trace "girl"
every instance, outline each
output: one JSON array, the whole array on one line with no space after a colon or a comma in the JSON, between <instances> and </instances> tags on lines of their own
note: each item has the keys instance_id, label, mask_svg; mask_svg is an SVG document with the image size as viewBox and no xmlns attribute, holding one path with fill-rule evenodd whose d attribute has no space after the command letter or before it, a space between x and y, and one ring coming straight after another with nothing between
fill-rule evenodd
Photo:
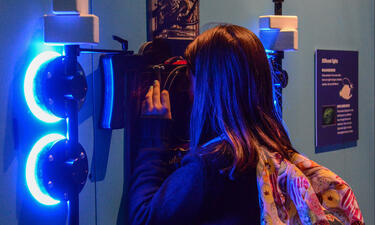
<instances>
[{"instance_id":1,"label":"girl","mask_svg":"<svg viewBox=\"0 0 375 225\"><path fill-rule=\"evenodd\" d=\"M300 155L293 149L292 145L273 104L273 93L271 73L265 51L260 41L251 31L237 25L220 25L203 33L188 46L185 55L193 82L194 101L190 120L190 152L184 157L181 167L173 171L168 164L169 156L166 146L168 142L168 128L171 118L169 95L166 90L160 91L160 85L157 80L150 88L143 103L143 113L144 119L142 143L136 162L129 194L129 219L131 224L174 224L226 224L230 225L255 224L332 224L339 222L346 224L362 224L363 220L354 196L348 185L330 171Z\"/></svg>"}]
</instances>

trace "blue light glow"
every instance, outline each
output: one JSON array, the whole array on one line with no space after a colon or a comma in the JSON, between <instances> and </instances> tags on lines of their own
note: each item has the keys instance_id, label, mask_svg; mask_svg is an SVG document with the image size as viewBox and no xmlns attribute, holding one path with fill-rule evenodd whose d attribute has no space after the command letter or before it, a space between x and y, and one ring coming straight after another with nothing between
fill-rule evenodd
<instances>
[{"instance_id":1,"label":"blue light glow","mask_svg":"<svg viewBox=\"0 0 375 225\"><path fill-rule=\"evenodd\" d=\"M26 182L29 190L32 195L36 200L42 204L47 205L55 205L61 202L54 199L45 192L40 186L38 181L37 168L38 161L41 154L45 149L47 145L55 143L60 140L65 139L63 135L55 133L51 134L48 134L36 142L29 154L26 165Z\"/></svg>"},{"instance_id":2,"label":"blue light glow","mask_svg":"<svg viewBox=\"0 0 375 225\"><path fill-rule=\"evenodd\" d=\"M266 55L269 60L270 58L275 57L273 55L277 52L272 50L266 49L265 48Z\"/></svg>"},{"instance_id":3,"label":"blue light glow","mask_svg":"<svg viewBox=\"0 0 375 225\"><path fill-rule=\"evenodd\" d=\"M24 93L27 104L30 110L33 114L38 119L47 123L53 123L57 122L62 119L54 115L42 109L36 100L35 91L35 87L34 80L39 69L43 64L57 57L61 56L61 54L53 51L46 51L36 56L30 64L26 72L24 83Z\"/></svg>"},{"instance_id":4,"label":"blue light glow","mask_svg":"<svg viewBox=\"0 0 375 225\"><path fill-rule=\"evenodd\" d=\"M69 130L67 127L66 134L66 139L70 140L68 139L70 139L69 134ZM69 117L67 117L66 120L66 126L69 127Z\"/></svg>"},{"instance_id":5,"label":"blue light glow","mask_svg":"<svg viewBox=\"0 0 375 225\"><path fill-rule=\"evenodd\" d=\"M278 98L275 92L276 92L275 87L274 89L274 95L273 99L274 99L273 101L275 109L276 112L279 117L282 118L282 115L281 106L280 106Z\"/></svg>"},{"instance_id":6,"label":"blue light glow","mask_svg":"<svg viewBox=\"0 0 375 225\"><path fill-rule=\"evenodd\" d=\"M110 58L108 59L104 59L103 62L104 66L105 82L105 86L104 107L104 114L103 125L102 123L103 128L111 128L111 123L113 111L114 93L114 76L112 59Z\"/></svg>"},{"instance_id":7,"label":"blue light glow","mask_svg":"<svg viewBox=\"0 0 375 225\"><path fill-rule=\"evenodd\" d=\"M266 49L265 48L265 52L268 54L275 54L276 52L277 51Z\"/></svg>"}]
</instances>

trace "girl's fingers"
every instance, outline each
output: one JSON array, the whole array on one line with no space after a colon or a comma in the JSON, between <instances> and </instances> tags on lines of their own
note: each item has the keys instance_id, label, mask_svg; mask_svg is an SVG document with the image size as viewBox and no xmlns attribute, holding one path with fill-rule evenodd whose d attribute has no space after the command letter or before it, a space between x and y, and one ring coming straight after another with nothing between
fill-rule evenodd
<instances>
[{"instance_id":1,"label":"girl's fingers","mask_svg":"<svg viewBox=\"0 0 375 225\"><path fill-rule=\"evenodd\" d=\"M167 107L165 108L170 108L170 104L169 93L167 90L163 90L161 94L161 102L162 106Z\"/></svg>"},{"instance_id":2,"label":"girl's fingers","mask_svg":"<svg viewBox=\"0 0 375 225\"><path fill-rule=\"evenodd\" d=\"M171 110L169 92L166 90L162 90L164 91L160 92L160 85L159 81L155 81L153 86L150 87L145 97L145 99L142 103L142 115L153 116L170 119L172 118L171 114Z\"/></svg>"},{"instance_id":3,"label":"girl's fingers","mask_svg":"<svg viewBox=\"0 0 375 225\"><path fill-rule=\"evenodd\" d=\"M154 105L156 108L160 108L161 107L160 94L160 84L158 80L155 80L153 86L153 96L152 100Z\"/></svg>"},{"instance_id":4,"label":"girl's fingers","mask_svg":"<svg viewBox=\"0 0 375 225\"><path fill-rule=\"evenodd\" d=\"M150 86L150 87L145 97L145 109L149 111L152 111L153 109L153 88L154 90L153 86Z\"/></svg>"},{"instance_id":5,"label":"girl's fingers","mask_svg":"<svg viewBox=\"0 0 375 225\"><path fill-rule=\"evenodd\" d=\"M167 112L167 113L166 117L170 119L171 119L171 110L170 101L169 92L167 90L163 90L161 94L161 103L164 109L165 108Z\"/></svg>"}]
</instances>

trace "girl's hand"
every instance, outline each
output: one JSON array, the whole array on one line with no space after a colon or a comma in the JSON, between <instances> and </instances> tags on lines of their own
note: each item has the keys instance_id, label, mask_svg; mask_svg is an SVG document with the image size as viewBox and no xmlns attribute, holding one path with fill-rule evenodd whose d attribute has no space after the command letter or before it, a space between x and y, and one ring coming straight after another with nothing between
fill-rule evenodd
<instances>
[{"instance_id":1,"label":"girl's hand","mask_svg":"<svg viewBox=\"0 0 375 225\"><path fill-rule=\"evenodd\" d=\"M142 103L142 117L150 117L159 118L172 119L170 103L169 94L167 90L162 90L164 91L160 92L160 82L156 80L155 80L153 85L151 86L150 87L145 97L145 99Z\"/></svg>"}]
</instances>

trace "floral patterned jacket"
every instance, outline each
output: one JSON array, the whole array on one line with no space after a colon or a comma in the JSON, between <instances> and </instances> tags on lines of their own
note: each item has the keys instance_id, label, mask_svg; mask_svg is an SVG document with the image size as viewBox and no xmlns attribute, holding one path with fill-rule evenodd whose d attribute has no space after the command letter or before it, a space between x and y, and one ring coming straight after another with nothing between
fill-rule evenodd
<instances>
[{"instance_id":1,"label":"floral patterned jacket","mask_svg":"<svg viewBox=\"0 0 375 225\"><path fill-rule=\"evenodd\" d=\"M257 167L257 177L261 215L261 225L338 225L342 224L349 225L360 225L364 224L362 215L355 197L349 185L333 172L298 153L290 152L290 160L283 159L279 153L275 152L271 152L263 148L259 153L259 161Z\"/></svg>"}]
</instances>

